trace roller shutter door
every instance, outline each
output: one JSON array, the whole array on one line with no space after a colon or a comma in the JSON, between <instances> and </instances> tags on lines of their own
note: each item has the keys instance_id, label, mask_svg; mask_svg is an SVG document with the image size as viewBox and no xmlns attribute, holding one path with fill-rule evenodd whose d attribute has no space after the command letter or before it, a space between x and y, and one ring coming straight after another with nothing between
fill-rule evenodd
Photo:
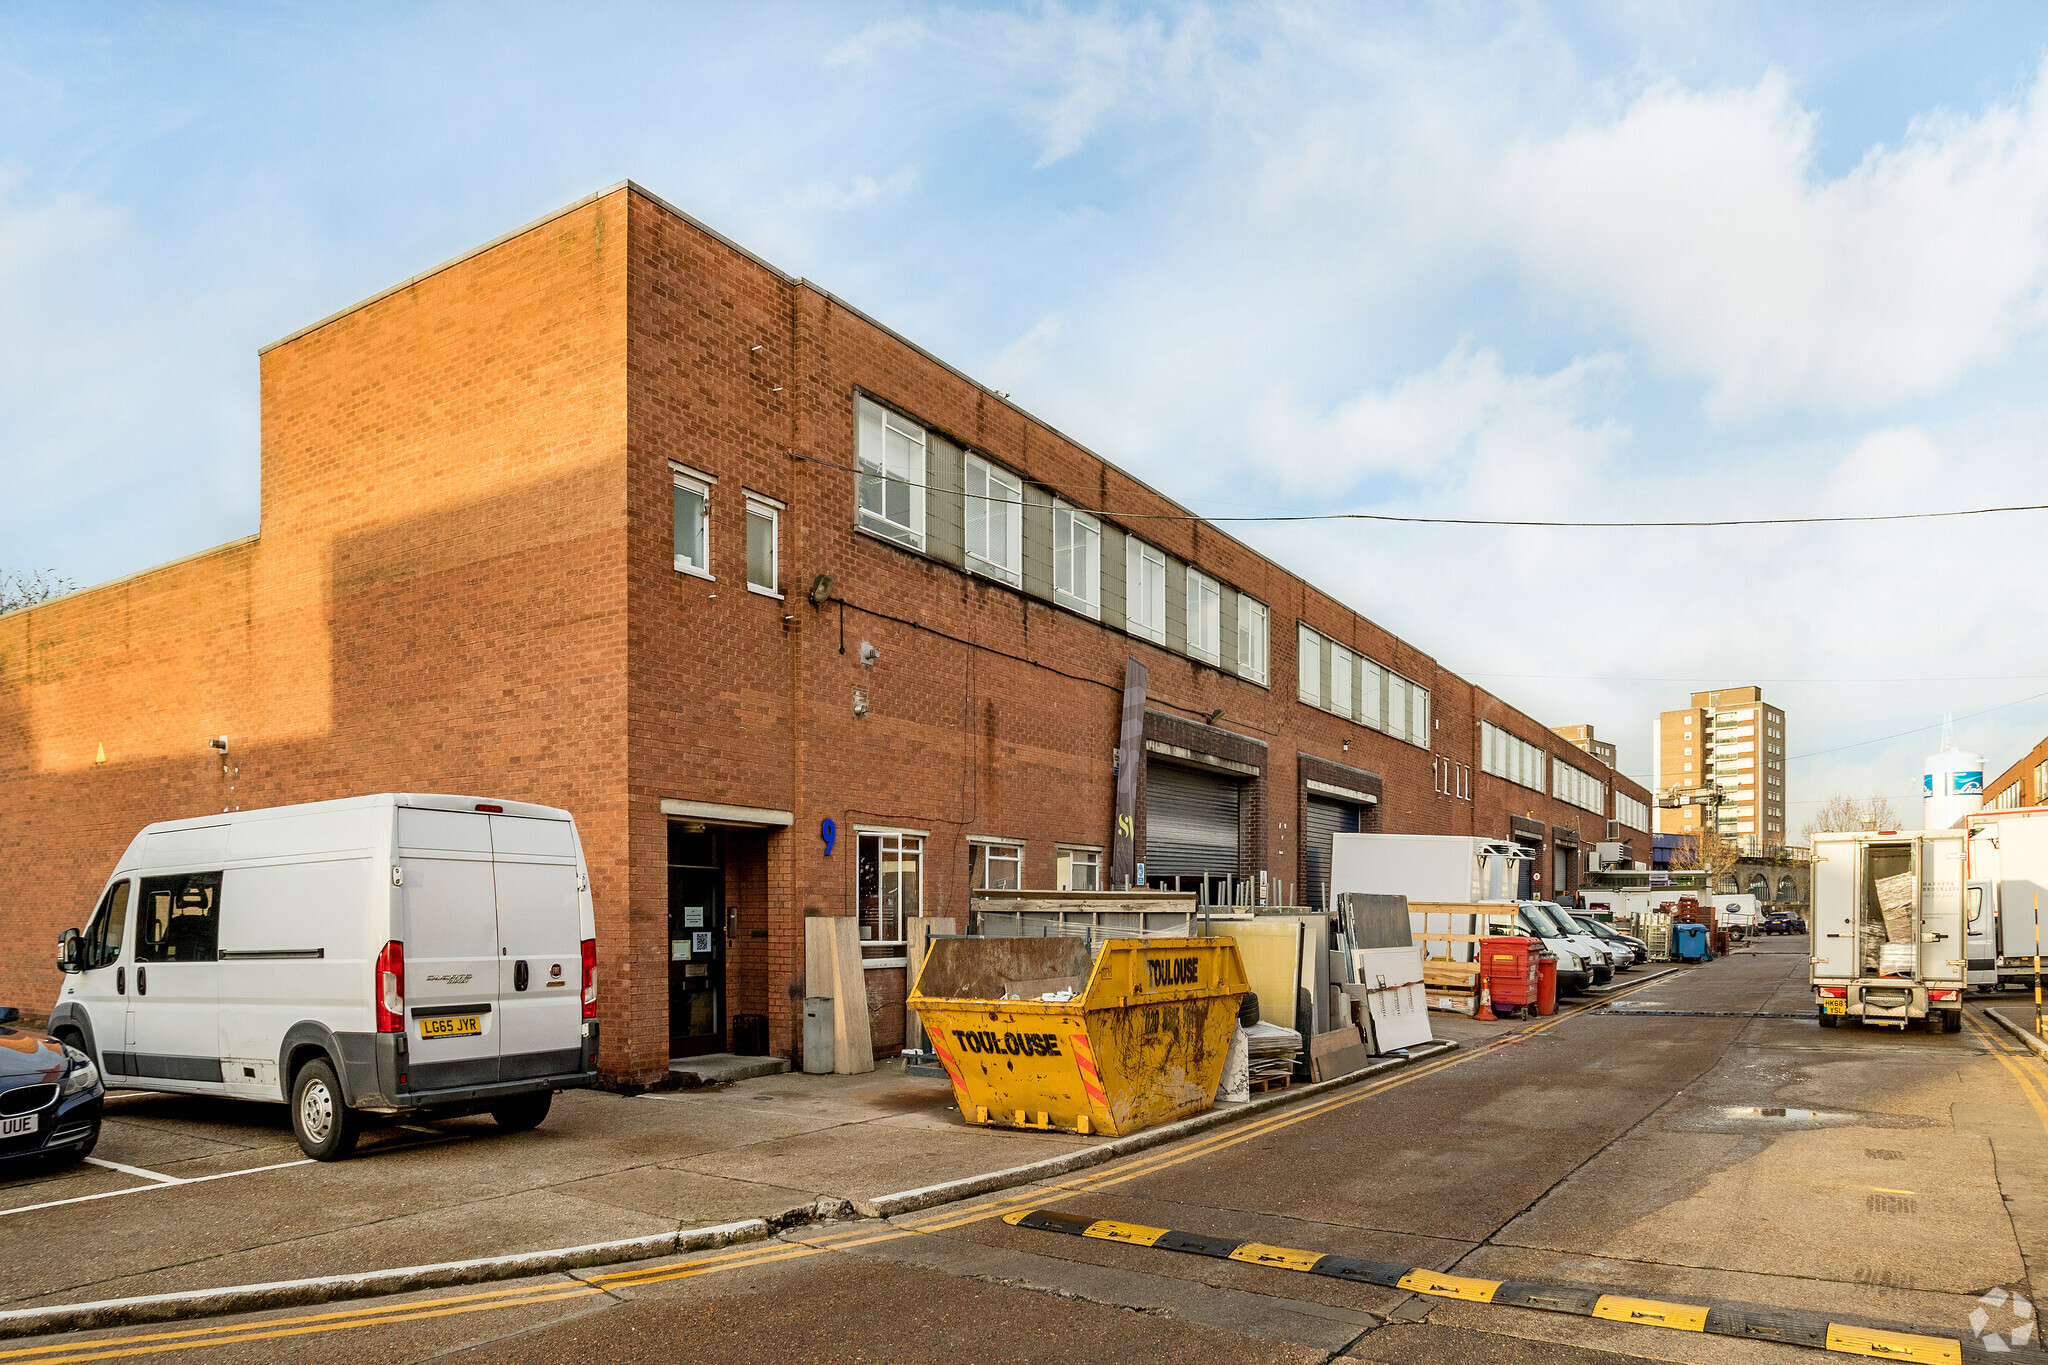
<instances>
[{"instance_id":1,"label":"roller shutter door","mask_svg":"<svg viewBox=\"0 0 2048 1365\"><path fill-rule=\"evenodd\" d=\"M1360 806L1311 794L1306 802L1306 881L1299 891L1299 904L1328 909L1326 890L1331 871L1334 834L1361 832Z\"/></svg>"},{"instance_id":2,"label":"roller shutter door","mask_svg":"<svg viewBox=\"0 0 2048 1365\"><path fill-rule=\"evenodd\" d=\"M1197 875L1236 875L1239 867L1239 783L1206 773L1153 761L1146 766L1146 843L1144 860L1146 877Z\"/></svg>"}]
</instances>

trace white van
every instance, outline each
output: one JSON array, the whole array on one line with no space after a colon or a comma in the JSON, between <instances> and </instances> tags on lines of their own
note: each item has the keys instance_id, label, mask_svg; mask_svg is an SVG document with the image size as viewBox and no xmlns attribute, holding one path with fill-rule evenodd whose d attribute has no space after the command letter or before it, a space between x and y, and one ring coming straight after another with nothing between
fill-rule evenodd
<instances>
[{"instance_id":1,"label":"white van","mask_svg":"<svg viewBox=\"0 0 2048 1365\"><path fill-rule=\"evenodd\" d=\"M302 1149L317 1160L340 1159L355 1146L362 1112L439 1117L488 1111L507 1129L532 1128L546 1118L553 1091L593 1085L598 1051L594 919L586 867L573 818L563 809L465 796L386 794L159 823L144 828L122 856L86 928L61 935L59 964L66 972L49 1031L94 1056L108 1086L286 1102Z\"/></svg>"}]
</instances>

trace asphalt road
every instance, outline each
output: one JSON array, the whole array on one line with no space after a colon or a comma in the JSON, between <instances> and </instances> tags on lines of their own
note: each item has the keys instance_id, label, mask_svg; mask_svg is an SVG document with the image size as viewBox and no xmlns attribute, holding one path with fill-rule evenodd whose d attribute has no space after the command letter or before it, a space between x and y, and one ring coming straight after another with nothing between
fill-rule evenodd
<instances>
[{"instance_id":1,"label":"asphalt road","mask_svg":"<svg viewBox=\"0 0 2048 1365\"><path fill-rule=\"evenodd\" d=\"M1976 1020L1960 1035L1817 1028L1805 984L1806 939L1786 939L1629 991L1607 1005L1510 1032L1423 1066L1042 1187L895 1220L807 1227L778 1241L680 1260L244 1317L0 1344L8 1365L175 1354L189 1360L498 1361L1086 1360L1479 1362L1768 1361L1818 1358L1796 1347L1408 1294L1279 1269L1014 1227L1001 1214L1032 1207L1485 1277L1573 1284L1621 1295L1826 1314L1837 1320L1963 1332L1992 1289L2032 1294L2029 1266L2048 1253L2048 1068Z\"/></svg>"}]
</instances>

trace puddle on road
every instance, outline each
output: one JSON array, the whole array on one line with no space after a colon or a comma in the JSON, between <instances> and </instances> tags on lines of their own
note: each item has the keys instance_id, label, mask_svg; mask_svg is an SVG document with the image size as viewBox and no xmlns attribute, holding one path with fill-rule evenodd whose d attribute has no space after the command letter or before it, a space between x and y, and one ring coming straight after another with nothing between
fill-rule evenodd
<instances>
[{"instance_id":1,"label":"puddle on road","mask_svg":"<svg viewBox=\"0 0 2048 1365\"><path fill-rule=\"evenodd\" d=\"M1805 1109L1777 1107L1758 1108L1754 1107L1746 1108L1735 1106L1727 1106L1722 1109L1725 1116L1739 1118L1746 1116L1800 1120L1809 1120L1819 1117L1848 1117L1828 1115Z\"/></svg>"},{"instance_id":2,"label":"puddle on road","mask_svg":"<svg viewBox=\"0 0 2048 1365\"><path fill-rule=\"evenodd\" d=\"M1829 1128L1857 1126L1884 1129L1920 1128L1935 1122L1921 1115L1843 1111L1815 1110L1790 1106L1750 1105L1717 1105L1671 1123L1674 1128L1756 1134L1773 1129L1807 1131Z\"/></svg>"}]
</instances>

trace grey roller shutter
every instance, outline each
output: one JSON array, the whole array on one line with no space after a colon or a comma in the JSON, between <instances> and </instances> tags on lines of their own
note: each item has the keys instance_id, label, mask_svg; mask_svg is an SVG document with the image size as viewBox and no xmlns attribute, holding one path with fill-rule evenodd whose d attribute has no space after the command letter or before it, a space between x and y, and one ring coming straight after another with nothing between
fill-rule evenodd
<instances>
[{"instance_id":1,"label":"grey roller shutter","mask_svg":"<svg viewBox=\"0 0 2048 1365\"><path fill-rule=\"evenodd\" d=\"M1146 843L1144 860L1146 876L1236 875L1239 867L1239 783L1206 773L1150 761L1146 773Z\"/></svg>"},{"instance_id":2,"label":"grey roller shutter","mask_svg":"<svg viewBox=\"0 0 2048 1365\"><path fill-rule=\"evenodd\" d=\"M1341 833L1356 833L1361 831L1360 808L1351 803L1309 795L1306 807L1306 849L1307 871L1305 884L1301 889L1301 904L1327 909L1326 892L1330 875L1334 835Z\"/></svg>"}]
</instances>

